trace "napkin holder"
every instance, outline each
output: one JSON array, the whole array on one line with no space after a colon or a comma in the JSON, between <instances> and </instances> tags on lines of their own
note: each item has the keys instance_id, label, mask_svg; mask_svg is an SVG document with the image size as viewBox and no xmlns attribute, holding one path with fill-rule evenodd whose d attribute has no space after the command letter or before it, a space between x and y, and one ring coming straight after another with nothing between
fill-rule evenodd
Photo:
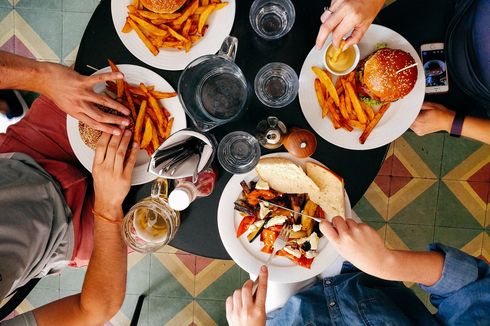
<instances>
[{"instance_id":1,"label":"napkin holder","mask_svg":"<svg viewBox=\"0 0 490 326\"><path fill-rule=\"evenodd\" d=\"M217 142L213 135L201 132L191 128L187 128L176 132L163 142L157 150L153 153L148 166L148 172L167 179L176 179L188 177L193 175L197 164L198 164L198 173L210 166L214 158L217 146ZM203 146L202 147L201 155L190 155L187 158L176 164L174 173L171 175L172 169L165 171L165 167L169 164L170 160L183 151L175 150L175 155L171 156L166 160L162 162L158 162L157 158L161 155L162 151L170 148L179 149L180 146L193 139L193 138L197 140L191 144L198 144L202 142ZM159 165L155 165L157 161Z\"/></svg>"}]
</instances>

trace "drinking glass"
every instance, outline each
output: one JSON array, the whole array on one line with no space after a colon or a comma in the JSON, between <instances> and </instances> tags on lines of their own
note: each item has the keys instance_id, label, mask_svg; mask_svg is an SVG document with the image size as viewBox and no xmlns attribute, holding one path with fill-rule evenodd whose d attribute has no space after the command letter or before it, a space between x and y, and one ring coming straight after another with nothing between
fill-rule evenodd
<instances>
[{"instance_id":1,"label":"drinking glass","mask_svg":"<svg viewBox=\"0 0 490 326\"><path fill-rule=\"evenodd\" d=\"M178 212L174 210L168 205L167 200L168 185L166 179L158 178L152 185L151 195L134 205L124 217L122 225L122 236L128 246L134 250L143 253L148 253L153 252L169 243L174 237L180 225L180 217Z\"/></svg>"},{"instance_id":2,"label":"drinking glass","mask_svg":"<svg viewBox=\"0 0 490 326\"><path fill-rule=\"evenodd\" d=\"M215 127L228 122L232 120L238 116L240 112L246 108L248 97L248 92L247 83L244 74L234 62L238 44L238 40L234 37L229 36L225 39L219 52L217 55L207 55L197 58L189 64L179 78L178 87L179 99L184 109L195 125L201 131L207 131Z\"/></svg>"},{"instance_id":3,"label":"drinking glass","mask_svg":"<svg viewBox=\"0 0 490 326\"><path fill-rule=\"evenodd\" d=\"M249 133L241 131L236 131L228 134L220 141L218 148L218 159L223 168L227 171L233 174L239 174L251 171L259 162L261 153L259 143L257 139Z\"/></svg>"},{"instance_id":4,"label":"drinking glass","mask_svg":"<svg viewBox=\"0 0 490 326\"><path fill-rule=\"evenodd\" d=\"M289 32L293 25L295 20L295 10L294 6L290 0L255 0L252 5L249 14L249 19L252 27L257 34L263 38L269 40L281 38Z\"/></svg>"},{"instance_id":5,"label":"drinking glass","mask_svg":"<svg viewBox=\"0 0 490 326\"><path fill-rule=\"evenodd\" d=\"M297 96L299 85L298 77L294 70L289 66L283 63L275 62L266 65L260 69L255 78L254 85L256 95L261 102L269 107L278 108L283 107L291 103Z\"/></svg>"}]
</instances>

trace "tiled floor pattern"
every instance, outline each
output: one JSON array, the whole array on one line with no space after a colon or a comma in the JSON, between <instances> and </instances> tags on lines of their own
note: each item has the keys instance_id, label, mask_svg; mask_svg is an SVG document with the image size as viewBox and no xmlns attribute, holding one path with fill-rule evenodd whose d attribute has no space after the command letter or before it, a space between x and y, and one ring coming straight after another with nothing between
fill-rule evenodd
<instances>
[{"instance_id":1,"label":"tiled floor pattern","mask_svg":"<svg viewBox=\"0 0 490 326\"><path fill-rule=\"evenodd\" d=\"M423 250L429 242L438 241L457 247L468 253L490 260L490 146L463 139L455 139L442 134L419 137L408 131L404 136L393 143L380 173L355 209L362 219L377 229L390 248ZM111 320L110 325L129 325L139 294L146 294L139 325L226 325L224 313L224 299L247 278L247 274L231 261L213 260L196 256L168 247L159 252L149 255L131 254L129 258L127 296L121 311ZM0 0L0 49L39 59L70 64L75 60L78 43L97 1L57 0ZM16 312L26 311L58 298L80 292L85 270L68 269L60 275L44 278ZM426 304L429 298L416 285L408 283Z\"/></svg>"},{"instance_id":2,"label":"tiled floor pattern","mask_svg":"<svg viewBox=\"0 0 490 326\"><path fill-rule=\"evenodd\" d=\"M0 0L0 49L33 58L46 61L59 62L70 65L74 62L81 37L94 9L99 2L95 0L86 0L82 1L72 0Z\"/></svg>"}]
</instances>

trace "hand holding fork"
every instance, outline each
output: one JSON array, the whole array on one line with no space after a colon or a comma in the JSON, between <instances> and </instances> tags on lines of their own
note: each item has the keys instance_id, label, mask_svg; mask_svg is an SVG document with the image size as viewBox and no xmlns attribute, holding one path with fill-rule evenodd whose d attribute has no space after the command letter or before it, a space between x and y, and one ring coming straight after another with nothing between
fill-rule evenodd
<instances>
[{"instance_id":1,"label":"hand holding fork","mask_svg":"<svg viewBox=\"0 0 490 326\"><path fill-rule=\"evenodd\" d=\"M272 253L268 259L265 265L268 268L273 258L279 250L283 249L286 245L287 241L288 241L291 229L289 226L284 226L275 241L273 245L273 251ZM259 278L257 277L253 284L252 291L252 296L254 295L257 289L258 285L258 280Z\"/></svg>"}]
</instances>

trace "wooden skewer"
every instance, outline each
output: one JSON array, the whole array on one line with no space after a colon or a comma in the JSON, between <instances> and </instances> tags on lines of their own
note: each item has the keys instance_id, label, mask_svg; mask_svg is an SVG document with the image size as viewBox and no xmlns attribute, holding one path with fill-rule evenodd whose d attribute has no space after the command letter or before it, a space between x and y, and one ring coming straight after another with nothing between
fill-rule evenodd
<instances>
[{"instance_id":1,"label":"wooden skewer","mask_svg":"<svg viewBox=\"0 0 490 326\"><path fill-rule=\"evenodd\" d=\"M411 65L410 65L398 70L397 72L396 70L396 74L397 74L407 69L414 67L418 65L419 64L415 63Z\"/></svg>"},{"instance_id":2,"label":"wooden skewer","mask_svg":"<svg viewBox=\"0 0 490 326\"><path fill-rule=\"evenodd\" d=\"M95 71L96 71L100 70L92 66L87 64L86 67L91 69Z\"/></svg>"}]
</instances>

